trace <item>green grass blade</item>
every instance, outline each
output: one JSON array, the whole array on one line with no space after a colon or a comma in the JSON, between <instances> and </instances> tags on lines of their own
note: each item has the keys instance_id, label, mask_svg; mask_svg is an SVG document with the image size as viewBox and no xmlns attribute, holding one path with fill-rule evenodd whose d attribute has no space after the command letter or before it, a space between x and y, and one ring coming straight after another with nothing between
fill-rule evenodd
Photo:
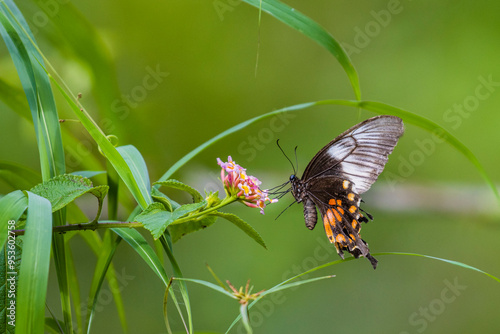
<instances>
[{"instance_id":1,"label":"green grass blade","mask_svg":"<svg viewBox=\"0 0 500 334\"><path fill-rule=\"evenodd\" d=\"M174 277L179 278L183 278L183 274L173 253L171 242L168 242L167 238L164 234L160 239L161 244L167 255L171 264L174 273ZM193 333L193 329L192 314L189 296L187 286L183 281L179 282L180 290L181 295L184 303L188 319L189 333Z\"/></svg>"},{"instance_id":2,"label":"green grass blade","mask_svg":"<svg viewBox=\"0 0 500 334\"><path fill-rule=\"evenodd\" d=\"M122 239L111 234L112 233L106 233L100 252L94 273L91 285L87 307L87 312L85 330L86 333L90 333L91 325L100 290L101 288L118 245Z\"/></svg>"},{"instance_id":3,"label":"green grass blade","mask_svg":"<svg viewBox=\"0 0 500 334\"><path fill-rule=\"evenodd\" d=\"M316 105L313 103L306 103L273 111L253 118L238 124L226 130L207 141L191 151L179 160L166 171L159 180L159 182L166 180L171 178L171 176L190 160L207 148L215 143L231 134L243 129L252 124L265 119L285 112L304 109Z\"/></svg>"},{"instance_id":4,"label":"green grass blade","mask_svg":"<svg viewBox=\"0 0 500 334\"><path fill-rule=\"evenodd\" d=\"M217 216L223 218L232 223L237 227L239 228L258 243L266 249L267 249L266 245L264 241L258 232L249 224L236 215L230 213L218 212L214 212L216 213L212 213L212 215Z\"/></svg>"},{"instance_id":5,"label":"green grass blade","mask_svg":"<svg viewBox=\"0 0 500 334\"><path fill-rule=\"evenodd\" d=\"M358 75L347 54L340 44L326 30L313 20L296 10L281 2L276 0L242 0L245 2L268 13L279 20L302 33L323 47L334 56L343 68L349 79L357 100L361 100L361 94Z\"/></svg>"},{"instance_id":6,"label":"green grass blade","mask_svg":"<svg viewBox=\"0 0 500 334\"><path fill-rule=\"evenodd\" d=\"M0 247L4 248L3 247L6 241L8 236L7 232L10 226L16 226L12 224L8 224L9 221L13 221L16 222L24 212L28 206L28 200L23 192L19 190L16 190L6 195L0 199Z\"/></svg>"},{"instance_id":7,"label":"green grass blade","mask_svg":"<svg viewBox=\"0 0 500 334\"><path fill-rule=\"evenodd\" d=\"M113 166L142 209L145 209L152 201L151 197L145 196L140 184L135 180L133 172L128 165L125 160L104 134L94 121L86 112L83 108L80 108L58 83L58 82L51 77L53 83L63 96L83 125L99 146L103 154Z\"/></svg>"},{"instance_id":8,"label":"green grass blade","mask_svg":"<svg viewBox=\"0 0 500 334\"><path fill-rule=\"evenodd\" d=\"M122 101L115 71L115 65L113 57L106 42L101 37L102 33L98 31L95 25L91 22L78 10L74 4L69 1L63 2L61 6L57 6L57 15L54 15L53 7L42 2L34 2L41 10L50 17L50 24L56 29L43 29L43 34L50 40L58 41L50 46L58 48L63 52L72 51L72 56L82 62L91 72L90 78L92 81L92 97L96 99L102 119L109 119L109 129L104 129L120 136L124 130L120 127L114 126L129 115L130 110L121 111Z\"/></svg>"},{"instance_id":9,"label":"green grass blade","mask_svg":"<svg viewBox=\"0 0 500 334\"><path fill-rule=\"evenodd\" d=\"M110 291L111 291L120 320L124 332L128 331L127 319L124 308L123 301L121 295L121 289L119 285L113 263L111 262L108 269L106 273L106 277ZM94 253L98 259L102 256L103 243L98 233L90 233L86 231L80 231L78 233L91 249ZM104 233L104 238L108 238L110 240L111 236L108 237L107 234L111 234L111 231L107 230Z\"/></svg>"},{"instance_id":10,"label":"green grass blade","mask_svg":"<svg viewBox=\"0 0 500 334\"><path fill-rule=\"evenodd\" d=\"M247 334L252 334L253 332L253 331L251 327L249 319L249 315L248 304L241 304L240 307L240 314L242 321L243 324L247 332Z\"/></svg>"},{"instance_id":11,"label":"green grass blade","mask_svg":"<svg viewBox=\"0 0 500 334\"><path fill-rule=\"evenodd\" d=\"M213 283L198 279L184 278L177 278L176 276L175 280L177 280L187 282L198 283L196 284L202 285L209 288L221 293L231 298L236 299L236 297L234 296L229 292L223 288Z\"/></svg>"},{"instance_id":12,"label":"green grass blade","mask_svg":"<svg viewBox=\"0 0 500 334\"><path fill-rule=\"evenodd\" d=\"M16 333L43 333L45 317L45 301L47 290L50 256L50 249L52 234L52 211L49 201L27 191L28 199L28 210L21 265L19 276L19 286L17 300L16 299L17 309L16 318L21 321L16 321Z\"/></svg>"},{"instance_id":13,"label":"green grass blade","mask_svg":"<svg viewBox=\"0 0 500 334\"><path fill-rule=\"evenodd\" d=\"M116 149L120 154L123 158L129 167L132 173L138 187L142 194L143 198L151 198L150 190L151 186L147 167L145 162L142 156L138 150L132 145L127 145L118 147Z\"/></svg>"},{"instance_id":14,"label":"green grass blade","mask_svg":"<svg viewBox=\"0 0 500 334\"><path fill-rule=\"evenodd\" d=\"M300 104L280 109L255 117L230 128L207 141L190 152L178 161L162 176L160 180L164 180L169 178L179 169L190 160L205 149L220 140L254 123L276 115L280 113L302 110L315 106L328 105L337 105L353 107L355 109L360 108L380 114L394 115L402 118L404 122L418 126L425 130L438 136L456 149L466 157L476 168L492 189L497 199L500 201L500 196L493 182L475 156L468 148L449 132L435 122L411 112L379 102L369 101L335 100L323 100L314 102Z\"/></svg>"},{"instance_id":15,"label":"green grass blade","mask_svg":"<svg viewBox=\"0 0 500 334\"><path fill-rule=\"evenodd\" d=\"M69 246L69 238L66 238L65 242L66 244L66 262L68 281L72 300L74 305L81 305L81 301L80 286L71 249ZM82 311L81 307L74 307L77 328L77 332L83 333Z\"/></svg>"},{"instance_id":16,"label":"green grass blade","mask_svg":"<svg viewBox=\"0 0 500 334\"><path fill-rule=\"evenodd\" d=\"M457 266L474 271L481 273L491 278L500 283L500 278L497 277L482 270L477 268L458 261L450 260L432 256L414 253L394 252L382 252L372 254L376 256L395 255L412 256L417 257L421 257L429 259L431 259L443 262Z\"/></svg>"},{"instance_id":17,"label":"green grass blade","mask_svg":"<svg viewBox=\"0 0 500 334\"><path fill-rule=\"evenodd\" d=\"M169 284L169 279L163 266L153 249L147 242L143 236L135 229L113 228L111 230L119 236L130 245L153 271L163 282L166 288ZM171 293L172 299L177 309L186 330L189 333L185 320L175 294Z\"/></svg>"}]
</instances>

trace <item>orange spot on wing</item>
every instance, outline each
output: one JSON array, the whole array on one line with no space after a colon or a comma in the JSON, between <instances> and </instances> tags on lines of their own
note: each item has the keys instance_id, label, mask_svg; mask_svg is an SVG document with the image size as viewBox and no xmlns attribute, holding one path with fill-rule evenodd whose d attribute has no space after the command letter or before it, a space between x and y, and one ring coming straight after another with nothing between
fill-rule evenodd
<instances>
[{"instance_id":1,"label":"orange spot on wing","mask_svg":"<svg viewBox=\"0 0 500 334\"><path fill-rule=\"evenodd\" d=\"M329 209L324 216L323 219L325 225L325 227L327 223L331 224L334 228L336 224L336 217L335 219L334 214L332 210L333 209Z\"/></svg>"},{"instance_id":2,"label":"orange spot on wing","mask_svg":"<svg viewBox=\"0 0 500 334\"><path fill-rule=\"evenodd\" d=\"M354 193L349 193L347 197L348 197L349 201L354 201L355 197Z\"/></svg>"},{"instance_id":3,"label":"orange spot on wing","mask_svg":"<svg viewBox=\"0 0 500 334\"><path fill-rule=\"evenodd\" d=\"M353 213L356 212L357 208L356 206L352 206L349 208L349 212Z\"/></svg>"},{"instance_id":4,"label":"orange spot on wing","mask_svg":"<svg viewBox=\"0 0 500 334\"><path fill-rule=\"evenodd\" d=\"M344 180L343 183L343 188L346 189L349 187L350 182L346 180Z\"/></svg>"},{"instance_id":5,"label":"orange spot on wing","mask_svg":"<svg viewBox=\"0 0 500 334\"><path fill-rule=\"evenodd\" d=\"M335 199L330 199L328 204L331 205L336 205L336 203Z\"/></svg>"},{"instance_id":6,"label":"orange spot on wing","mask_svg":"<svg viewBox=\"0 0 500 334\"><path fill-rule=\"evenodd\" d=\"M353 220L351 226L352 224L352 228L355 229L357 228L358 224L357 220Z\"/></svg>"},{"instance_id":7,"label":"orange spot on wing","mask_svg":"<svg viewBox=\"0 0 500 334\"><path fill-rule=\"evenodd\" d=\"M337 206L341 206L342 205L342 201L338 199L337 202Z\"/></svg>"},{"instance_id":8,"label":"orange spot on wing","mask_svg":"<svg viewBox=\"0 0 500 334\"><path fill-rule=\"evenodd\" d=\"M341 216L337 210L330 210L334 212L333 213L337 221L341 222L342 220Z\"/></svg>"},{"instance_id":9,"label":"orange spot on wing","mask_svg":"<svg viewBox=\"0 0 500 334\"><path fill-rule=\"evenodd\" d=\"M344 214L344 212L343 208L339 207L336 208L338 212L342 215Z\"/></svg>"},{"instance_id":10,"label":"orange spot on wing","mask_svg":"<svg viewBox=\"0 0 500 334\"><path fill-rule=\"evenodd\" d=\"M336 237L336 242L339 243L345 243L345 238L342 234L338 234Z\"/></svg>"},{"instance_id":11,"label":"orange spot on wing","mask_svg":"<svg viewBox=\"0 0 500 334\"><path fill-rule=\"evenodd\" d=\"M330 242L333 243L334 241L334 237L332 228L329 222L325 220L324 221L324 226L326 234ZM334 222L333 224L335 224Z\"/></svg>"}]
</instances>

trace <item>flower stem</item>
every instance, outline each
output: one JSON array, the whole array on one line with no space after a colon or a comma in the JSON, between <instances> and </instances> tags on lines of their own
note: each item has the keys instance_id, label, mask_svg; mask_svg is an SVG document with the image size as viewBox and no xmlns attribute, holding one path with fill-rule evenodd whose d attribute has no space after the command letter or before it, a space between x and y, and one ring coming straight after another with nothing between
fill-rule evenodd
<instances>
[{"instance_id":1,"label":"flower stem","mask_svg":"<svg viewBox=\"0 0 500 334\"><path fill-rule=\"evenodd\" d=\"M228 196L222 200L219 204L202 211L193 214L182 218L180 218L172 222L169 226L180 224L198 217L206 215L221 208L238 200L238 196Z\"/></svg>"},{"instance_id":2,"label":"flower stem","mask_svg":"<svg viewBox=\"0 0 500 334\"><path fill-rule=\"evenodd\" d=\"M143 223L133 222L98 222L96 223L85 223L75 224L61 225L53 227L53 232L64 233L69 231L86 230L94 230L102 228L134 228L143 227ZM25 231L24 229L11 231L16 235L24 235Z\"/></svg>"}]
</instances>

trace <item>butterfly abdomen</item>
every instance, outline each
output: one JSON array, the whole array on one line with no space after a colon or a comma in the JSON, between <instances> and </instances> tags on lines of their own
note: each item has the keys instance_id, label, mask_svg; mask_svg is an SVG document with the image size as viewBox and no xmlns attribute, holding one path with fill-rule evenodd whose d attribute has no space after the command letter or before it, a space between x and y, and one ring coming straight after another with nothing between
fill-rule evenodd
<instances>
[{"instance_id":1,"label":"butterfly abdomen","mask_svg":"<svg viewBox=\"0 0 500 334\"><path fill-rule=\"evenodd\" d=\"M317 222L317 213L316 208L314 203L309 197L305 197L303 201L304 207L304 215L306 227L311 230L314 229L315 226Z\"/></svg>"}]
</instances>

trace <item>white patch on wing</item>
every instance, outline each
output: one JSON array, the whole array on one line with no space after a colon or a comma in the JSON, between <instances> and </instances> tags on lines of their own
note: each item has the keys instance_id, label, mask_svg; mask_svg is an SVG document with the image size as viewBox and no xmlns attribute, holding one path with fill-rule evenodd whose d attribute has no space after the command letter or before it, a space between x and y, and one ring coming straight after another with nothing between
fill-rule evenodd
<instances>
[{"instance_id":1,"label":"white patch on wing","mask_svg":"<svg viewBox=\"0 0 500 334\"><path fill-rule=\"evenodd\" d=\"M360 126L350 133L346 133L344 137L335 142L328 150L328 154L332 157L341 160L340 167L345 176L353 182L359 194L367 191L376 180L378 176L383 170L388 159L388 155L392 152L399 138L403 132L403 124L399 118L391 117L376 118Z\"/></svg>"}]
</instances>

